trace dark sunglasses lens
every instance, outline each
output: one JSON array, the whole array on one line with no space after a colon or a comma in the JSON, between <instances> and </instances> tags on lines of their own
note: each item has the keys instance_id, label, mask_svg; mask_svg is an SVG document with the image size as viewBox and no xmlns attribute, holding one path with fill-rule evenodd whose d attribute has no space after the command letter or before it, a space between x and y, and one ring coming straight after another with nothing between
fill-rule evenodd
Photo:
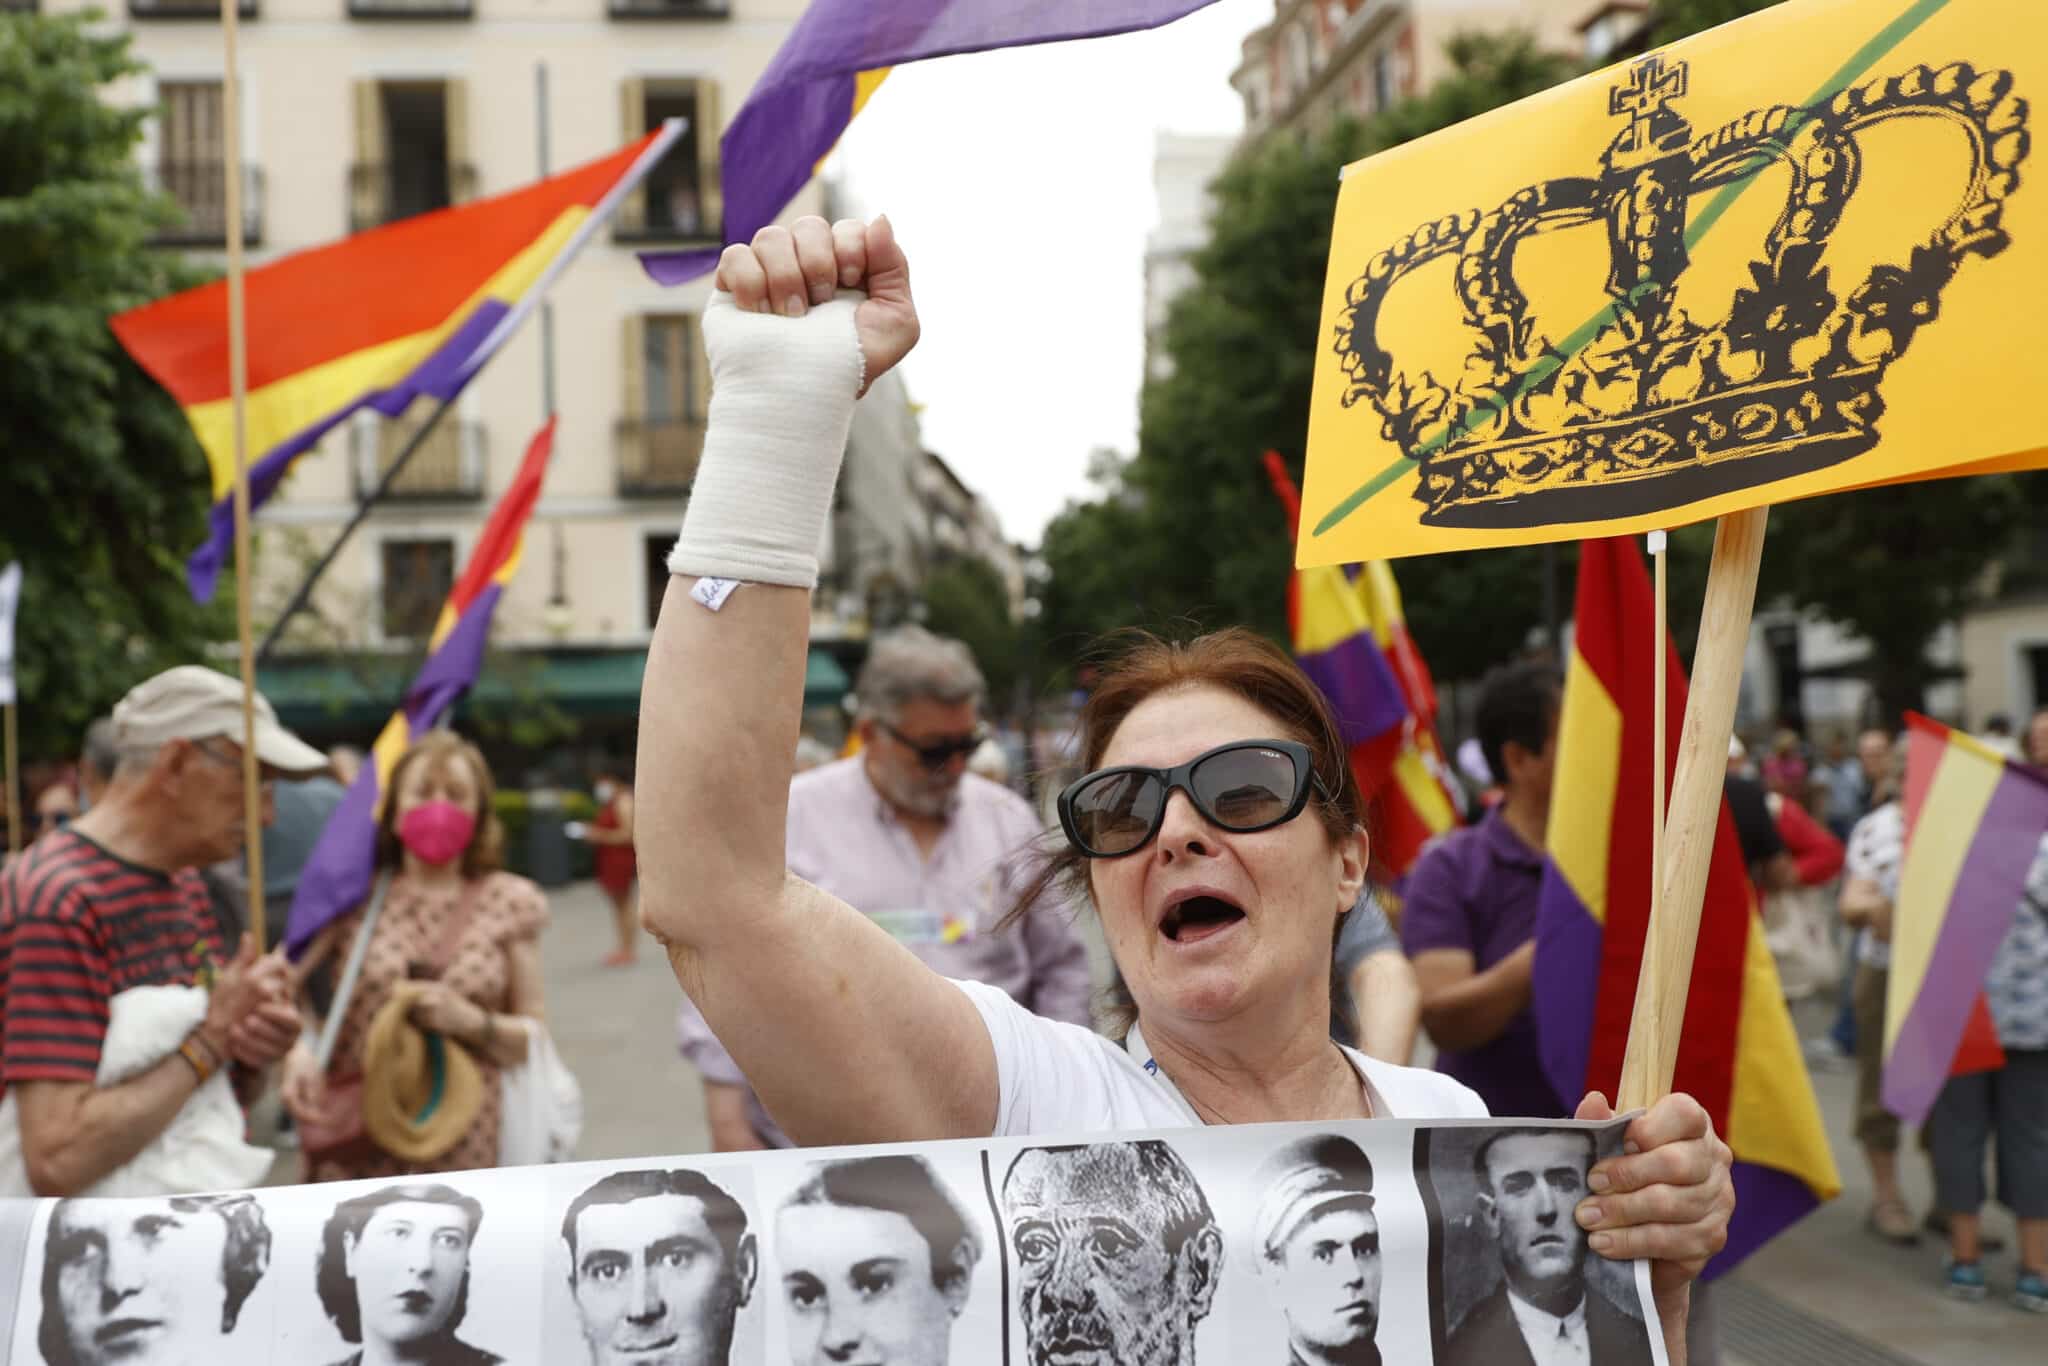
<instances>
[{"instance_id":1,"label":"dark sunglasses lens","mask_svg":"<svg viewBox=\"0 0 2048 1366\"><path fill-rule=\"evenodd\" d=\"M1204 760L1191 774L1191 785L1210 819L1226 830L1249 830L1277 822L1290 806L1298 783L1294 761L1287 753L1263 747L1250 746L1223 752Z\"/></svg>"},{"instance_id":2,"label":"dark sunglasses lens","mask_svg":"<svg viewBox=\"0 0 2048 1366\"><path fill-rule=\"evenodd\" d=\"M1097 855L1123 854L1137 848L1148 837L1160 809L1161 782L1155 775L1134 773L1106 773L1080 790L1072 801L1072 816L1084 850Z\"/></svg>"}]
</instances>

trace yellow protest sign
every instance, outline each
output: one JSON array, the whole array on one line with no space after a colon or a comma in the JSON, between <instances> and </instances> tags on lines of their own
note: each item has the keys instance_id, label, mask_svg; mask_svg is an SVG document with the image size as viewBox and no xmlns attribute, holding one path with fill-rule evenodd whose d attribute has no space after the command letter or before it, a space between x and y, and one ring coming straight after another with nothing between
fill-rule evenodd
<instances>
[{"instance_id":1,"label":"yellow protest sign","mask_svg":"<svg viewBox=\"0 0 2048 1366\"><path fill-rule=\"evenodd\" d=\"M1298 560L1302 566L1658 529L1760 505L1886 482L2048 465L2048 193L2028 185L2032 98L2048 95L2048 9L2035 0L1795 0L1350 166L1341 187L1319 334Z\"/></svg>"}]
</instances>

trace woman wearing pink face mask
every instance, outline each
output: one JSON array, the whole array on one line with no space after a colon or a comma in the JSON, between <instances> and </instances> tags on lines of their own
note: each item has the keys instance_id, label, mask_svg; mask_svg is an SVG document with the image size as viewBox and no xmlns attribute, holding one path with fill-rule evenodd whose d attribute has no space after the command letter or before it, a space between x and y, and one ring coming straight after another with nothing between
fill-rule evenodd
<instances>
[{"instance_id":1,"label":"woman wearing pink face mask","mask_svg":"<svg viewBox=\"0 0 2048 1366\"><path fill-rule=\"evenodd\" d=\"M370 1025L401 983L422 982L408 1014L412 1023L468 1049L483 1071L483 1104L460 1142L430 1162L409 1161L382 1150L365 1132L322 1150L307 1144L303 1157L305 1181L353 1180L497 1166L502 1102L499 1069L525 1060L529 1037L526 1021L544 1019L538 936L548 917L544 894L534 882L499 870L503 833L492 811L493 780L475 746L447 731L425 735L403 755L394 769L377 831L379 875L390 873L389 891L370 938L360 976L346 1009L329 1072L324 1075L304 1042L286 1059L283 1087L285 1103L301 1119L319 1114L331 1091L360 1079ZM333 983L361 927L360 910L337 922L317 937L298 967L304 981Z\"/></svg>"}]
</instances>

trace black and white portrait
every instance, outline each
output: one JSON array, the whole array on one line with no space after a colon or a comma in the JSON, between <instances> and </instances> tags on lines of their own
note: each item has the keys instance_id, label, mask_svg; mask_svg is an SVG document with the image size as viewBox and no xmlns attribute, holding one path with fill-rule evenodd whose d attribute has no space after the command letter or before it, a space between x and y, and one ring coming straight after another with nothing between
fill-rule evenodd
<instances>
[{"instance_id":1,"label":"black and white portrait","mask_svg":"<svg viewBox=\"0 0 2048 1366\"><path fill-rule=\"evenodd\" d=\"M785 1330L793 1366L829 1366L856 1361L868 1366L946 1366L951 1357L953 1328L967 1307L983 1245L974 1223L924 1158L912 1155L883 1155L819 1163L777 1210L776 1246L785 1306Z\"/></svg>"},{"instance_id":2,"label":"black and white portrait","mask_svg":"<svg viewBox=\"0 0 2048 1366\"><path fill-rule=\"evenodd\" d=\"M271 1263L272 1235L255 1197L244 1194L115 1200L60 1200L52 1207L45 1230L40 1271L41 1310L34 1338L45 1366L213 1366L231 1359L261 1359L261 1344L252 1351L234 1337L244 1325L244 1310Z\"/></svg>"},{"instance_id":3,"label":"black and white portrait","mask_svg":"<svg viewBox=\"0 0 2048 1366\"><path fill-rule=\"evenodd\" d=\"M338 1202L322 1229L316 1272L318 1301L343 1341L356 1347L334 1366L379 1366L400 1361L430 1366L492 1366L504 1358L472 1345L459 1335L468 1316L472 1291L471 1253L483 1221L483 1206L476 1198L439 1183L399 1181Z\"/></svg>"},{"instance_id":4,"label":"black and white portrait","mask_svg":"<svg viewBox=\"0 0 2048 1366\"><path fill-rule=\"evenodd\" d=\"M1211 1310L1224 1262L1223 1237L1205 1194L1179 1153L1160 1139L1026 1149L1009 1164L1001 1191L1007 1250L1017 1266L1019 1313L1031 1366L1195 1366L1197 1330Z\"/></svg>"},{"instance_id":5,"label":"black and white portrait","mask_svg":"<svg viewBox=\"0 0 2048 1366\"><path fill-rule=\"evenodd\" d=\"M1376 1340L1382 1302L1383 1272L1380 1224L1375 1209L1372 1166L1366 1154L1349 1138L1327 1133L1296 1139L1270 1155L1255 1172L1252 1185L1260 1192L1252 1238L1256 1270L1287 1325L1286 1356L1272 1355L1290 1366L1379 1366L1381 1355Z\"/></svg>"},{"instance_id":6,"label":"black and white portrait","mask_svg":"<svg viewBox=\"0 0 2048 1366\"><path fill-rule=\"evenodd\" d=\"M1618 1148L1622 1128L1482 1127L1433 1129L1419 1134L1417 1159L1438 1230L1432 1241L1440 1275L1438 1359L1448 1366L1614 1366L1655 1360L1641 1311L1633 1268L1594 1255L1575 1219L1576 1206L1589 1195L1588 1174L1606 1145Z\"/></svg>"},{"instance_id":7,"label":"black and white portrait","mask_svg":"<svg viewBox=\"0 0 2048 1366\"><path fill-rule=\"evenodd\" d=\"M598 1366L724 1366L734 1358L735 1323L754 1295L758 1269L757 1243L745 1209L725 1188L702 1172L688 1168L616 1170L583 1187L569 1202L558 1231L566 1250L567 1280L586 1361Z\"/></svg>"}]
</instances>

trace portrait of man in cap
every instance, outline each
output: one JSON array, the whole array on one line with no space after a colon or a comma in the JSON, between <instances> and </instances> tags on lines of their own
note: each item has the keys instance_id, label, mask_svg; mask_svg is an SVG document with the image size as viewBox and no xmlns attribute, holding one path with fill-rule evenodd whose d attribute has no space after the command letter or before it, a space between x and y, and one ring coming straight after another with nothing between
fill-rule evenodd
<instances>
[{"instance_id":1,"label":"portrait of man in cap","mask_svg":"<svg viewBox=\"0 0 2048 1366\"><path fill-rule=\"evenodd\" d=\"M1311 1135L1286 1144L1262 1163L1253 1180L1261 1193L1254 1230L1255 1269L1286 1320L1288 1336L1287 1366L1379 1366L1381 1356L1375 1339L1380 1317L1382 1270L1379 1224L1374 1211L1372 1164L1353 1141L1336 1135Z\"/></svg>"},{"instance_id":2,"label":"portrait of man in cap","mask_svg":"<svg viewBox=\"0 0 2048 1366\"><path fill-rule=\"evenodd\" d=\"M45 1366L213 1366L235 1359L259 1360L259 1353L238 1354L231 1345L244 1306L269 1266L272 1238L260 1206L251 1195L239 1194L111 1201L63 1200L53 1208L44 1242L38 1346Z\"/></svg>"},{"instance_id":3,"label":"portrait of man in cap","mask_svg":"<svg viewBox=\"0 0 2048 1366\"><path fill-rule=\"evenodd\" d=\"M1595 1134L1589 1130L1528 1128L1493 1131L1472 1151L1479 1217L1498 1253L1501 1283L1467 1312L1450 1334L1446 1359L1450 1366L1543 1366L1554 1361L1604 1366L1652 1361L1647 1329L1640 1319L1612 1303L1588 1274L1588 1237L1574 1222L1575 1207L1588 1194L1587 1177L1597 1157Z\"/></svg>"},{"instance_id":4,"label":"portrait of man in cap","mask_svg":"<svg viewBox=\"0 0 2048 1366\"><path fill-rule=\"evenodd\" d=\"M1026 1149L1010 1164L1002 1195L1009 1247L1019 1269L1019 1309L1032 1366L1195 1366L1196 1332L1211 1308L1225 1259L1222 1238L1206 1196L1182 1158L1162 1140L1135 1141Z\"/></svg>"},{"instance_id":5,"label":"portrait of man in cap","mask_svg":"<svg viewBox=\"0 0 2048 1366\"><path fill-rule=\"evenodd\" d=\"M757 1271L757 1249L744 1209L729 1193L700 1172L688 1169L613 1171L576 1196L564 1215L560 1233L569 1251L569 1285L591 1366L725 1366L729 1359L737 1316L752 1297Z\"/></svg>"}]
</instances>

